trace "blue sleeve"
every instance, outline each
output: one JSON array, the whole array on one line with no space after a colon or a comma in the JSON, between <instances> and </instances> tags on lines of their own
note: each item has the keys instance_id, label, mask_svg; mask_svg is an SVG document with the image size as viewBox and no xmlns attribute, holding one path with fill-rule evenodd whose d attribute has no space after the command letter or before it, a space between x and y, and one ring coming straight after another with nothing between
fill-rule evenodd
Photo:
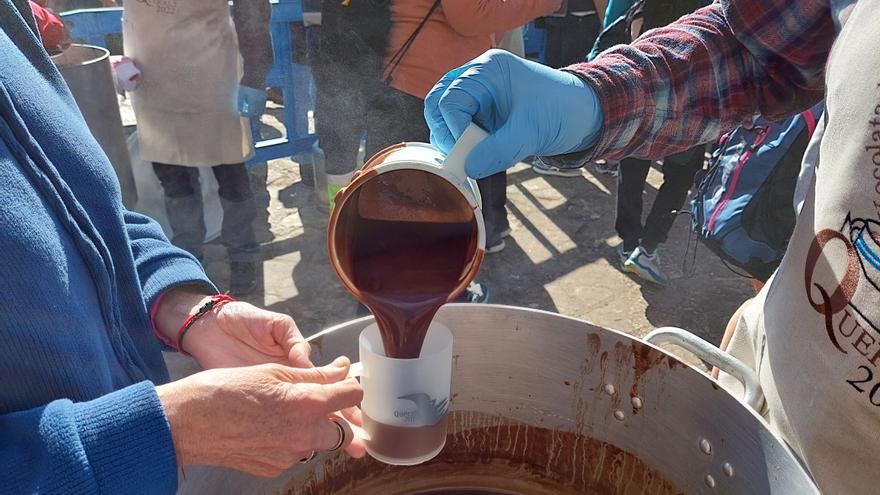
<instances>
[{"instance_id":1,"label":"blue sleeve","mask_svg":"<svg viewBox=\"0 0 880 495\"><path fill-rule=\"evenodd\" d=\"M152 382L141 382L88 402L74 403L68 400L57 400L38 408L0 415L0 493L8 494L31 493L87 494L101 493L114 494L174 494L177 489L177 463L170 428Z\"/></svg>"},{"instance_id":2,"label":"blue sleeve","mask_svg":"<svg viewBox=\"0 0 880 495\"><path fill-rule=\"evenodd\" d=\"M208 278L198 260L187 252L171 244L155 221L144 215L126 210L123 215L130 242L135 265L141 285L147 310L151 309L157 298L164 292L172 288L183 285L200 285L206 293L215 294L219 291Z\"/></svg>"}]
</instances>

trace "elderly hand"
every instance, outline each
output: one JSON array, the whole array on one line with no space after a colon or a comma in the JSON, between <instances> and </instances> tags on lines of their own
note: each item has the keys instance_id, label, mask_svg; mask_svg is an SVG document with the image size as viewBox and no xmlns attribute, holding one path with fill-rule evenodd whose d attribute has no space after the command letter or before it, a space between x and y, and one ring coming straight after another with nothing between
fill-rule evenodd
<instances>
[{"instance_id":1,"label":"elderly hand","mask_svg":"<svg viewBox=\"0 0 880 495\"><path fill-rule=\"evenodd\" d=\"M305 342L293 319L286 315L261 309L245 302L235 301L223 305L210 311L197 320L186 334L182 343L183 349L192 355L204 369L248 366L266 363L284 364L296 367L311 367L309 344ZM187 316L203 305L211 297L183 289L174 289L164 295L156 313L155 322L157 329L173 341Z\"/></svg>"},{"instance_id":2,"label":"elderly hand","mask_svg":"<svg viewBox=\"0 0 880 495\"><path fill-rule=\"evenodd\" d=\"M355 379L347 378L350 362L342 356L328 366L303 369L271 364L243 368L210 370L195 374L181 380L156 387L171 429L179 467L195 464L227 467L266 477L274 477L298 462L309 457L313 451L329 451L340 442L340 430L331 418L339 418L337 412L342 410L346 420L361 427L360 416L356 406L363 398L362 388ZM355 437L346 421L335 419L344 427L343 449L355 458L365 455L363 440Z\"/></svg>"},{"instance_id":3,"label":"elderly hand","mask_svg":"<svg viewBox=\"0 0 880 495\"><path fill-rule=\"evenodd\" d=\"M585 150L594 144L601 129L603 116L596 92L580 78L570 73L553 69L521 58L503 50L490 50L467 64L450 72L439 81L425 99L425 117L431 131L431 144L447 154L467 126L474 121L489 132L490 136L473 148L465 161L466 171L472 178L483 178L502 171L530 155L549 156Z\"/></svg>"}]
</instances>

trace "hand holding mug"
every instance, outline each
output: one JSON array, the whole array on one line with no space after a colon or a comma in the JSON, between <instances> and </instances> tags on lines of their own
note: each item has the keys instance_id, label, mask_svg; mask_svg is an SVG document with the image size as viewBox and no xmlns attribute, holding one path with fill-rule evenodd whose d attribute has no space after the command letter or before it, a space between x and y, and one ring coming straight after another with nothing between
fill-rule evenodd
<instances>
[{"instance_id":1,"label":"hand holding mug","mask_svg":"<svg viewBox=\"0 0 880 495\"><path fill-rule=\"evenodd\" d=\"M355 458L365 455L363 440L355 437L348 422L361 426L357 407L363 396L361 387L356 380L347 377L351 362L342 356L328 366L316 368L293 368L276 364L267 364L242 368L208 370L156 388L171 428L179 465L199 464L234 468L257 476L273 477L317 452L342 448ZM345 419L338 417L339 410Z\"/></svg>"}]
</instances>

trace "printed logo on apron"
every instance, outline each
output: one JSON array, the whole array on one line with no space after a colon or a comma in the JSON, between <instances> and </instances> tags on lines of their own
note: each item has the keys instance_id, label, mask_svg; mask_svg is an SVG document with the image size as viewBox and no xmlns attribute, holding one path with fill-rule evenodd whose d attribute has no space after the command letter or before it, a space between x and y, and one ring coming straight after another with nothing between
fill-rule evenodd
<instances>
[{"instance_id":1,"label":"printed logo on apron","mask_svg":"<svg viewBox=\"0 0 880 495\"><path fill-rule=\"evenodd\" d=\"M817 233L810 246L805 263L804 282L808 302L815 311L823 316L827 338L836 351L849 357L857 356L856 367L846 382L874 406L880 407L880 372L875 373L880 367L880 322L870 316L873 308L862 307L866 302L875 303L880 295L880 211L880 105L878 101L867 121L866 133L871 137L871 144L864 145L866 182L874 186L872 202L875 211L868 214L875 218L862 218L849 212L843 220L839 230L826 228ZM813 279L819 262L826 263L833 259L837 261L836 271L843 274L833 283L821 283ZM824 255L827 246L836 246L846 251L845 267L840 257Z\"/></svg>"}]
</instances>

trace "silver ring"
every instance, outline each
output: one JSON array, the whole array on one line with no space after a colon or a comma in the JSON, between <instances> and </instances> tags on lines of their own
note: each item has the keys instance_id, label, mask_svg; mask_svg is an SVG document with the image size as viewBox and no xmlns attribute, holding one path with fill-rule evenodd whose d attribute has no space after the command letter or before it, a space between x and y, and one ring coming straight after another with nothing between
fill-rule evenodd
<instances>
[{"instance_id":1,"label":"silver ring","mask_svg":"<svg viewBox=\"0 0 880 495\"><path fill-rule=\"evenodd\" d=\"M338 419L332 418L331 417L331 421L337 426L339 434L339 439L334 447L328 450L328 452L333 452L338 450L344 445L346 438L346 431Z\"/></svg>"},{"instance_id":2,"label":"silver ring","mask_svg":"<svg viewBox=\"0 0 880 495\"><path fill-rule=\"evenodd\" d=\"M317 452L315 451L311 451L310 455L308 457L304 458L299 461L300 464L305 464L309 462L315 458L317 454Z\"/></svg>"}]
</instances>

